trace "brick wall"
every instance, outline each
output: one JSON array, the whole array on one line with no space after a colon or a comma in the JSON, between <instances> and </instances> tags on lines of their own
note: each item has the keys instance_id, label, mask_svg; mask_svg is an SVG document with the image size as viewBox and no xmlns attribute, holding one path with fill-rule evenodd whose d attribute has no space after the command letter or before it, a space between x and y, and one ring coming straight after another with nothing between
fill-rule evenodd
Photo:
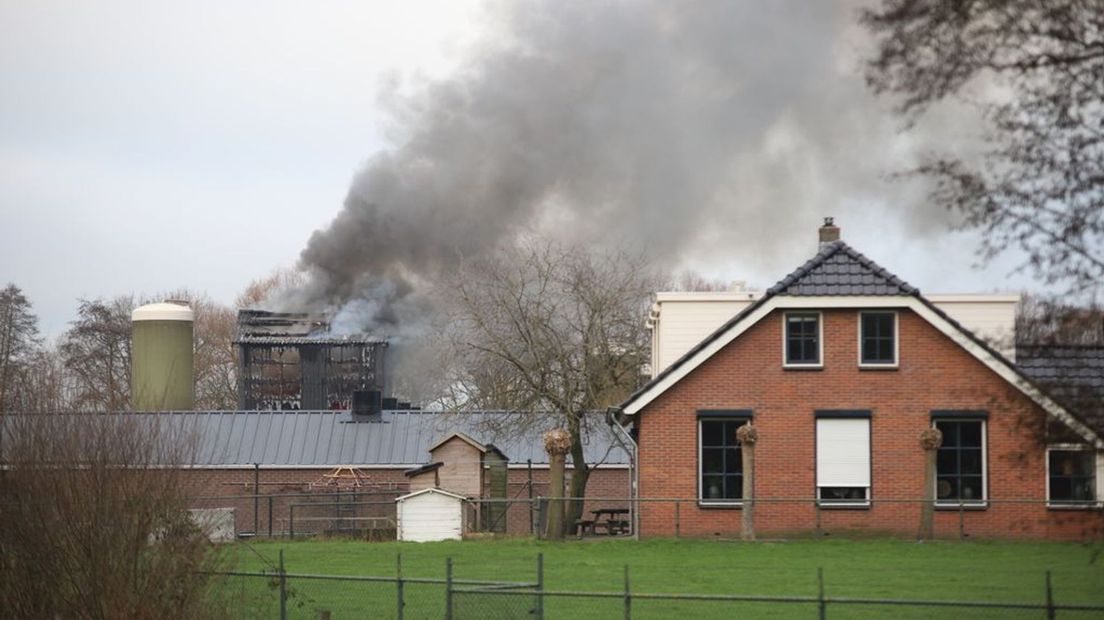
<instances>
[{"instance_id":1,"label":"brick wall","mask_svg":"<svg viewBox=\"0 0 1104 620\"><path fill-rule=\"evenodd\" d=\"M195 508L234 508L237 532L254 532L254 499L250 496L254 494L254 471L250 469L198 469L180 471L182 484L188 495L196 499L191 502ZM260 494L276 496L272 502L272 529L275 534L287 532L290 504L335 502L334 498L318 495L326 490L314 489L315 497L307 498L295 495L311 492L310 483L317 481L328 469L269 469L261 468L260 473ZM357 516L394 516L393 499L409 491L409 481L401 469L372 469L366 470L370 486L357 496L357 501L379 501L381 505L357 507ZM523 468L511 468L508 473L508 496L519 501L511 506L507 515L507 534L526 535L530 533L530 513L528 501L529 472ZM588 486L588 497L628 498L629 473L628 469L599 469L592 472ZM548 469L535 467L532 471L533 497L548 496ZM262 535L267 535L269 522L269 501L263 496L258 503L256 526ZM296 518L333 515L333 507L296 508ZM601 502L588 502L586 510L615 505L627 505L627 501ZM298 531L304 531L310 522L300 520Z\"/></svg>"},{"instance_id":2,"label":"brick wall","mask_svg":"<svg viewBox=\"0 0 1104 620\"><path fill-rule=\"evenodd\" d=\"M269 500L263 496L257 504L256 523L254 519L255 500L251 497L241 497L254 495L254 471L250 469L197 469L181 471L182 483L188 495L194 498L191 503L194 508L234 508L237 532L254 532L254 523L262 534L267 534L269 525ZM260 495L273 495L271 517L273 533L287 532L289 525L290 504L334 504L339 499L325 488L311 488L311 483L320 479L329 469L271 469L261 468L259 473ZM340 501L381 502L377 505L364 505L351 508L351 515L361 517L393 517L395 513L393 498L408 492L408 481L401 469L365 470L368 476L368 485L352 498L342 497ZM326 525L316 522L311 522L302 518L330 516L336 514L336 506L303 506L295 508L295 518L299 520L298 531Z\"/></svg>"},{"instance_id":3,"label":"brick wall","mask_svg":"<svg viewBox=\"0 0 1104 620\"><path fill-rule=\"evenodd\" d=\"M811 497L815 496L815 409L871 409L872 497L876 500L923 497L924 454L919 447L919 434L931 424L930 411L938 409L987 409L988 498L1045 500L1045 444L1040 440L1045 414L1034 403L921 318L904 309L899 314L899 367L895 370L860 370L857 365L858 313L853 310L830 310L823 312L824 366L822 370L783 370L782 365L782 312L772 313L638 413L641 497L697 498L697 409L752 409L759 434L755 486L758 498ZM964 515L965 530L971 535L985 537L1082 538L1101 534L1101 512L1048 510L1043 505L993 505ZM828 531L864 531L916 535L919 524L920 505L875 505L868 509L821 510L822 527ZM693 501L681 505L680 524L682 535L730 535L740 532L740 508L701 508ZM760 533L809 531L815 526L816 512L811 502L799 505L762 503L756 506L756 526ZM648 504L642 512L642 534L655 536L674 534L674 505ZM957 536L959 515L955 511L936 514L937 533Z\"/></svg>"}]
</instances>

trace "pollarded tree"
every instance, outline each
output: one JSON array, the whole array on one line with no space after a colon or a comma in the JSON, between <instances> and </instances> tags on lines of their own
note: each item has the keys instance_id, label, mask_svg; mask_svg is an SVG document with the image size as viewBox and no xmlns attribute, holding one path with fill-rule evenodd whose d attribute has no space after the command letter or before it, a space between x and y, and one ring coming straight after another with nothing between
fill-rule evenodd
<instances>
[{"instance_id":1,"label":"pollarded tree","mask_svg":"<svg viewBox=\"0 0 1104 620\"><path fill-rule=\"evenodd\" d=\"M31 303L16 285L10 283L0 291L0 412L11 410L9 406L22 368L38 348L41 343L38 333L37 318L33 313Z\"/></svg>"},{"instance_id":2,"label":"pollarded tree","mask_svg":"<svg viewBox=\"0 0 1104 620\"><path fill-rule=\"evenodd\" d=\"M989 258L1012 246L1027 252L1027 265L1048 282L1065 282L1073 290L1099 287L1104 280L1104 0L884 0L879 7L863 11L860 20L877 37L877 51L866 65L866 79L875 92L895 96L898 110L911 124L935 103L952 98L971 99L987 120L986 147L980 159L972 160L950 150L928 156L914 172L933 180L932 200L964 215L965 225L983 231L982 257Z\"/></svg>"}]
</instances>

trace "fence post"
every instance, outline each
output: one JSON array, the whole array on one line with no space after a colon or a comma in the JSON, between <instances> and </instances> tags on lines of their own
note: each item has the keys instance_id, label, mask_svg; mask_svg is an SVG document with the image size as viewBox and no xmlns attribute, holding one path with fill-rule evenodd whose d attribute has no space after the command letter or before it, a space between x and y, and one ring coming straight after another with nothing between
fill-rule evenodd
<instances>
[{"instance_id":1,"label":"fence post","mask_svg":"<svg viewBox=\"0 0 1104 620\"><path fill-rule=\"evenodd\" d=\"M532 466L532 459L527 459L527 481L529 504L529 519L531 526L531 533L536 533L536 527L534 519L534 496L533 489Z\"/></svg>"},{"instance_id":2,"label":"fence post","mask_svg":"<svg viewBox=\"0 0 1104 620\"><path fill-rule=\"evenodd\" d=\"M280 620L287 620L287 613L286 602L287 598L286 575L284 560L284 550L280 548L279 555L279 575L280 598L279 602Z\"/></svg>"},{"instance_id":3,"label":"fence post","mask_svg":"<svg viewBox=\"0 0 1104 620\"><path fill-rule=\"evenodd\" d=\"M676 499L675 506L675 537L680 539L681 531L681 526L680 509L681 501Z\"/></svg>"},{"instance_id":4,"label":"fence post","mask_svg":"<svg viewBox=\"0 0 1104 620\"><path fill-rule=\"evenodd\" d=\"M1046 574L1046 616L1048 620L1055 620L1056 614L1053 597L1052 586L1051 571L1047 569Z\"/></svg>"},{"instance_id":5,"label":"fence post","mask_svg":"<svg viewBox=\"0 0 1104 620\"><path fill-rule=\"evenodd\" d=\"M268 537L271 538L273 533L272 529L273 523L273 499L272 495L268 495Z\"/></svg>"},{"instance_id":6,"label":"fence post","mask_svg":"<svg viewBox=\"0 0 1104 620\"><path fill-rule=\"evenodd\" d=\"M402 565L402 558L401 553L397 553L397 578L396 582L397 586L397 620L403 620L404 614L404 589Z\"/></svg>"},{"instance_id":7,"label":"fence post","mask_svg":"<svg viewBox=\"0 0 1104 620\"><path fill-rule=\"evenodd\" d=\"M631 620L632 613L631 612L631 592L630 587L629 566L626 564L624 568L624 620Z\"/></svg>"},{"instance_id":8,"label":"fence post","mask_svg":"<svg viewBox=\"0 0 1104 620\"><path fill-rule=\"evenodd\" d=\"M964 540L965 536L964 527L964 504L960 499L958 508L959 524L959 538L960 542Z\"/></svg>"},{"instance_id":9,"label":"fence post","mask_svg":"<svg viewBox=\"0 0 1104 620\"><path fill-rule=\"evenodd\" d=\"M537 557L537 574L536 597L536 603L535 616L537 620L543 620L544 616L544 582L543 559L543 553L539 553Z\"/></svg>"},{"instance_id":10,"label":"fence post","mask_svg":"<svg viewBox=\"0 0 1104 620\"><path fill-rule=\"evenodd\" d=\"M826 609L827 603L825 596L823 573L822 567L818 567L817 575L818 577L818 618L821 620L826 620Z\"/></svg>"},{"instance_id":11,"label":"fence post","mask_svg":"<svg viewBox=\"0 0 1104 620\"><path fill-rule=\"evenodd\" d=\"M294 539L295 532L294 531L294 513L295 505L291 504L289 507L289 532L288 536L290 539Z\"/></svg>"},{"instance_id":12,"label":"fence post","mask_svg":"<svg viewBox=\"0 0 1104 620\"><path fill-rule=\"evenodd\" d=\"M821 518L821 508L818 499L813 499L815 515L815 536L818 540L823 537L822 523Z\"/></svg>"},{"instance_id":13,"label":"fence post","mask_svg":"<svg viewBox=\"0 0 1104 620\"><path fill-rule=\"evenodd\" d=\"M445 620L453 620L453 602L452 598L453 592L453 566L451 557L446 557L446 599Z\"/></svg>"},{"instance_id":14,"label":"fence post","mask_svg":"<svg viewBox=\"0 0 1104 620\"><path fill-rule=\"evenodd\" d=\"M255 537L259 532L259 503L260 499L259 494L259 463L254 463L254 526L253 530Z\"/></svg>"}]
</instances>

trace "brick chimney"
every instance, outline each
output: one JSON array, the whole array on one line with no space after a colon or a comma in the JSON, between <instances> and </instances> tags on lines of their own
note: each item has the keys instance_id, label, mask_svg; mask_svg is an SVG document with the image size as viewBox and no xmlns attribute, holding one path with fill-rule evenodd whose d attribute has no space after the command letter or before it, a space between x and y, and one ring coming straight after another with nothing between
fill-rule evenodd
<instances>
[{"instance_id":1,"label":"brick chimney","mask_svg":"<svg viewBox=\"0 0 1104 620\"><path fill-rule=\"evenodd\" d=\"M827 244L840 240L840 228L833 223L833 217L824 217L824 224L818 229L819 235L819 243L818 247L821 248Z\"/></svg>"}]
</instances>

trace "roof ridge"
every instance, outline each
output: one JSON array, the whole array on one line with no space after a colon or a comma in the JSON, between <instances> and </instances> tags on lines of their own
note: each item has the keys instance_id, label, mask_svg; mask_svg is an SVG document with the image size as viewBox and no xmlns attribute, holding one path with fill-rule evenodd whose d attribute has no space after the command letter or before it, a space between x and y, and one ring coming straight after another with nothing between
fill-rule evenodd
<instances>
[{"instance_id":1,"label":"roof ridge","mask_svg":"<svg viewBox=\"0 0 1104 620\"><path fill-rule=\"evenodd\" d=\"M810 293L797 292L792 294L801 295L834 295L832 288L845 290L834 294L858 294L847 290L862 287L880 286L897 290L893 292L876 292L871 294L890 295L894 293L908 295L920 295L919 289L910 285L898 276L841 240L837 240L823 245L816 254L769 289L766 296L785 294L792 288L799 288L804 284L810 287L819 287L824 290ZM842 276L830 271L824 275L837 278L835 282L826 282L803 283L802 280L814 273L817 269L827 264L831 258L841 252L874 276L884 281L876 284L838 281ZM853 278L856 274L846 274Z\"/></svg>"}]
</instances>

